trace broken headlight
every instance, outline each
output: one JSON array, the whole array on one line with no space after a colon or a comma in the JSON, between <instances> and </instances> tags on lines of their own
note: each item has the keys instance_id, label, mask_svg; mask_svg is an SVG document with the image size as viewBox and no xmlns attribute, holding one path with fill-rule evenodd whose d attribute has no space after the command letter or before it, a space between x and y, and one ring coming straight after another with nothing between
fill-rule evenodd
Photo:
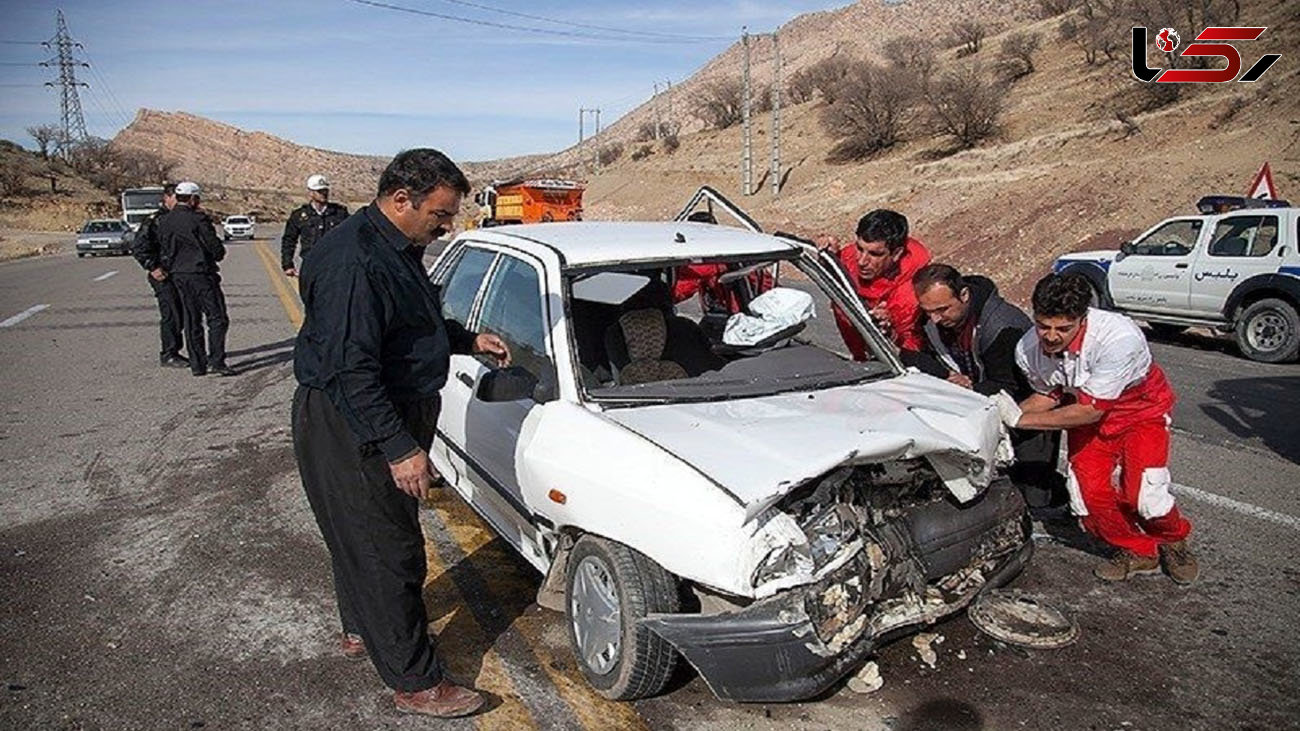
<instances>
[{"instance_id":1,"label":"broken headlight","mask_svg":"<svg viewBox=\"0 0 1300 731\"><path fill-rule=\"evenodd\" d=\"M756 568L752 577L752 585L757 587L776 580L803 575L811 575L814 569L814 562L810 556L807 545L789 544L785 546L773 549Z\"/></svg>"},{"instance_id":2,"label":"broken headlight","mask_svg":"<svg viewBox=\"0 0 1300 731\"><path fill-rule=\"evenodd\" d=\"M815 567L819 570L830 562L849 544L858 536L857 522L849 507L842 504L826 506L801 527L808 538L809 553Z\"/></svg>"}]
</instances>

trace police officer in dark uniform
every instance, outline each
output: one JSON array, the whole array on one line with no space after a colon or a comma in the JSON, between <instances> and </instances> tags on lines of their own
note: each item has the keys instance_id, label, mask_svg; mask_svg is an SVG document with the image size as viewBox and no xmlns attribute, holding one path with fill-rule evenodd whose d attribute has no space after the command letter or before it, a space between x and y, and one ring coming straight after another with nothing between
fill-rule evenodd
<instances>
[{"instance_id":1,"label":"police officer in dark uniform","mask_svg":"<svg viewBox=\"0 0 1300 731\"><path fill-rule=\"evenodd\" d=\"M300 256L304 258L313 245L327 232L348 218L349 214L345 206L329 201L329 183L324 175L314 174L307 179L307 187L310 201L290 213L282 239L282 267L286 276L297 277L294 255L296 246L301 245Z\"/></svg>"},{"instance_id":2,"label":"police officer in dark uniform","mask_svg":"<svg viewBox=\"0 0 1300 731\"><path fill-rule=\"evenodd\" d=\"M151 287L157 300L160 316L160 337L161 341L160 366L181 368L190 366L188 360L179 354L182 344L183 312L179 294L167 271L159 263L160 249L158 235L158 224L176 204L175 185L167 183L164 187L162 206L141 223L132 245L132 255L147 273L146 280Z\"/></svg>"},{"instance_id":3,"label":"police officer in dark uniform","mask_svg":"<svg viewBox=\"0 0 1300 731\"><path fill-rule=\"evenodd\" d=\"M191 371L196 377L210 373L225 376L235 375L235 371L226 365L225 340L229 321L220 282L218 262L224 258L226 251L207 215L198 210L200 187L192 182L181 182L176 187L176 205L158 225L161 265L171 276L180 295L184 314L184 329ZM205 345L203 320L207 321L208 339Z\"/></svg>"}]
</instances>

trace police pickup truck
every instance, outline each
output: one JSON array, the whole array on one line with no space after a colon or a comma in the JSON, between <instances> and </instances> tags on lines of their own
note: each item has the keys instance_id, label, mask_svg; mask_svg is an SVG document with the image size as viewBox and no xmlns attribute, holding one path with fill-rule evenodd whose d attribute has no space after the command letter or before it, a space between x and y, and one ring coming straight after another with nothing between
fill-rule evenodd
<instances>
[{"instance_id":1,"label":"police pickup truck","mask_svg":"<svg viewBox=\"0 0 1300 731\"><path fill-rule=\"evenodd\" d=\"M1243 354L1254 360L1273 363L1295 360L1300 349L1300 255L1297 249L1300 210L1286 202L1209 195L1198 202L1199 215L1175 216L1162 221L1116 251L1078 252L1061 257L1054 263L1054 271L1083 274L1093 284L1099 305L1147 322L1157 334L1169 336L1194 325L1233 334Z\"/></svg>"}]
</instances>

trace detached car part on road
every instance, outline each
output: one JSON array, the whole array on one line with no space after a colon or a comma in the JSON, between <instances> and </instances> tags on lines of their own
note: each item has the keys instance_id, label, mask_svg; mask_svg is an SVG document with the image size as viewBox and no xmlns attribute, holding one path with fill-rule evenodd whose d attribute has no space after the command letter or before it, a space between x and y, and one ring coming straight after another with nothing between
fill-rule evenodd
<instances>
[{"instance_id":1,"label":"detached car part on road","mask_svg":"<svg viewBox=\"0 0 1300 731\"><path fill-rule=\"evenodd\" d=\"M116 219L89 220L77 234L76 251L78 257L105 255L129 255L134 234L124 221Z\"/></svg>"},{"instance_id":2,"label":"detached car part on road","mask_svg":"<svg viewBox=\"0 0 1300 731\"><path fill-rule=\"evenodd\" d=\"M1032 553L1024 504L996 467L1007 439L989 399L936 379L905 371L830 257L795 241L736 228L696 223L557 223L476 230L461 235L444 251L432 271L446 318L507 340L515 362L502 370L475 356L454 355L431 458L442 475L496 531L545 576L538 602L565 612L573 652L589 684L610 699L635 699L660 692L683 655L721 699L785 702L816 696L852 670L880 643L959 611L984 590L1010 581ZM679 267L702 262L726 265L719 282L748 304L757 277L776 286L767 307L745 307L749 317L769 316L774 301L798 302L769 332L747 326L743 343L707 335L689 301L675 306L668 295ZM846 311L872 347L869 361L850 361L836 335L824 342L806 325L831 302ZM813 307L782 283L788 278L815 292Z\"/></svg>"},{"instance_id":3,"label":"detached car part on road","mask_svg":"<svg viewBox=\"0 0 1300 731\"><path fill-rule=\"evenodd\" d=\"M1158 334L1172 335L1194 325L1233 334L1242 353L1252 360L1274 363L1295 360L1300 349L1300 211L1283 201L1264 201L1218 196L1204 197L1198 207L1203 213L1168 218L1114 251L1079 252L1061 257L1054 265L1055 271L1083 274L1092 283L1100 305L1148 322Z\"/></svg>"}]
</instances>

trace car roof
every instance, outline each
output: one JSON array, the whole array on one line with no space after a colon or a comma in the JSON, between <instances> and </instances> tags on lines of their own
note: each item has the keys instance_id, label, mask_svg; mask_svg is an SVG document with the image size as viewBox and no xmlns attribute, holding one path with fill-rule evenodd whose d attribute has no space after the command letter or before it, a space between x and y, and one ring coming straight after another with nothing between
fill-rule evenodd
<instances>
[{"instance_id":1,"label":"car roof","mask_svg":"<svg viewBox=\"0 0 1300 731\"><path fill-rule=\"evenodd\" d=\"M93 224L98 223L110 223L125 224L121 219L92 219L87 221L85 225Z\"/></svg>"},{"instance_id":2,"label":"car roof","mask_svg":"<svg viewBox=\"0 0 1300 731\"><path fill-rule=\"evenodd\" d=\"M556 223L514 225L475 230L462 234L462 238L509 245L514 242L525 241L545 246L560 254L565 266L581 268L599 264L645 261L702 259L772 254L787 254L800 248L791 241L734 227L701 223L675 222L566 222Z\"/></svg>"}]
</instances>

